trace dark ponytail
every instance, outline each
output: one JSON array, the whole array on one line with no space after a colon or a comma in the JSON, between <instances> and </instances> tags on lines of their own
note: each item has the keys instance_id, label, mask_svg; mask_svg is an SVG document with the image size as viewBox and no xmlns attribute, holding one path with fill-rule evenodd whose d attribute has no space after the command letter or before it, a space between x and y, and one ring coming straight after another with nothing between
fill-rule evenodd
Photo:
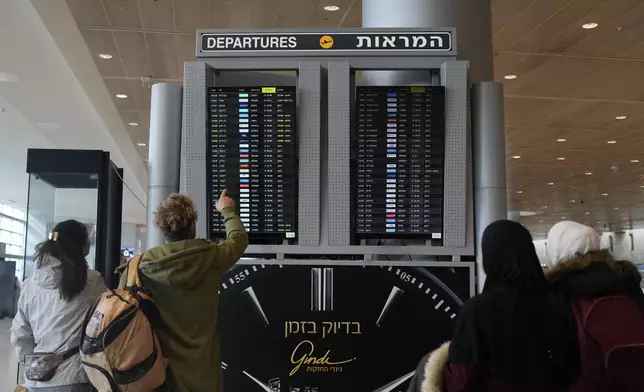
<instances>
[{"instance_id":1,"label":"dark ponytail","mask_svg":"<svg viewBox=\"0 0 644 392\"><path fill-rule=\"evenodd\" d=\"M59 289L60 295L63 300L68 301L74 298L82 292L87 282L88 267L85 258L85 251L89 245L89 236L87 228L84 224L75 220L67 220L56 225L53 230L49 239L36 246L35 260L37 269L42 267L44 257L48 255L55 258L61 262L62 275L59 284Z\"/></svg>"}]
</instances>

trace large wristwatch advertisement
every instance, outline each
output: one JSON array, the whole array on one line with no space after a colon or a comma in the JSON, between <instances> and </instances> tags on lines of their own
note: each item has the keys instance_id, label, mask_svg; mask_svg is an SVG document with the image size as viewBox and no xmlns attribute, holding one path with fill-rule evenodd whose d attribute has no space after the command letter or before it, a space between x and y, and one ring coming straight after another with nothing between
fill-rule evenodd
<instances>
[{"instance_id":1,"label":"large wristwatch advertisement","mask_svg":"<svg viewBox=\"0 0 644 392\"><path fill-rule=\"evenodd\" d=\"M258 261L239 264L223 277L220 289L220 336L224 389L228 392L379 392L405 391L420 359L452 336L458 309L472 293L473 265L466 263L442 263L350 262L320 262L316 264L264 264ZM459 273L462 268L472 272Z\"/></svg>"}]
</instances>

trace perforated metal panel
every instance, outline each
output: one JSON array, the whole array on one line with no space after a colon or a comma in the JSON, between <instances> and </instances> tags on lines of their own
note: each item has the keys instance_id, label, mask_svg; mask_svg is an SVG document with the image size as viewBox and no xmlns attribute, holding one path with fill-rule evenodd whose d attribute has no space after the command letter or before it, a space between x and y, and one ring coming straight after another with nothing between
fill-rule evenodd
<instances>
[{"instance_id":1,"label":"perforated metal panel","mask_svg":"<svg viewBox=\"0 0 644 392\"><path fill-rule=\"evenodd\" d=\"M343 246L350 245L351 237L351 171L350 152L351 100L351 73L349 63L339 62L329 62L328 67L328 230L328 246Z\"/></svg>"},{"instance_id":2,"label":"perforated metal panel","mask_svg":"<svg viewBox=\"0 0 644 392\"><path fill-rule=\"evenodd\" d=\"M194 201L201 216L197 221L196 233L198 237L208 238L208 202L206 164L207 166L206 146L207 102L206 98L208 82L207 65L202 62L185 62L184 70L183 109L180 184L181 192L190 196Z\"/></svg>"},{"instance_id":3,"label":"perforated metal panel","mask_svg":"<svg viewBox=\"0 0 644 392\"><path fill-rule=\"evenodd\" d=\"M468 86L468 63L464 61L447 61L441 68L441 83L446 89L445 151L444 202L444 247L465 247L467 238L468 186L468 146L469 119L468 114L469 101Z\"/></svg>"},{"instance_id":4,"label":"perforated metal panel","mask_svg":"<svg viewBox=\"0 0 644 392\"><path fill-rule=\"evenodd\" d=\"M320 245L320 191L321 131L321 66L319 62L303 62L299 64L298 83L298 115L297 119L298 131L299 164L298 219L298 245Z\"/></svg>"}]
</instances>

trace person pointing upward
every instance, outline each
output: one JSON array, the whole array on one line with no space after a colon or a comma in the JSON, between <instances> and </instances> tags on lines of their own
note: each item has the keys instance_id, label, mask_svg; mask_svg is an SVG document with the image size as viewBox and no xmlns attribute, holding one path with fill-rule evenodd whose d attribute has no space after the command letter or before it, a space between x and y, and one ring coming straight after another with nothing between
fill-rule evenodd
<instances>
[{"instance_id":1,"label":"person pointing upward","mask_svg":"<svg viewBox=\"0 0 644 392\"><path fill-rule=\"evenodd\" d=\"M228 238L218 245L205 239L196 239L196 228L197 212L191 199L183 195L173 194L158 207L154 215L154 224L164 233L167 243L148 250L143 254L140 266L142 284L149 290L160 313L162 324L157 331L165 356L169 358L167 380L162 392L222 392L222 385L219 346L218 308L219 304L218 293L221 278L242 256L248 245L248 237L241 220L235 211L236 204L224 189L215 207L223 217ZM118 268L121 274L120 289L126 285L127 265Z\"/></svg>"}]
</instances>

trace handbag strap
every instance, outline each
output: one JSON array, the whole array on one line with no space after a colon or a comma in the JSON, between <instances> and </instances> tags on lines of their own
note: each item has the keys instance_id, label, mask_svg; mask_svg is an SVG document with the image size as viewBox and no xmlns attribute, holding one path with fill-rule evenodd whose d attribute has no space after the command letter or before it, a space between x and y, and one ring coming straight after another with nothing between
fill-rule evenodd
<instances>
[{"instance_id":1,"label":"handbag strap","mask_svg":"<svg viewBox=\"0 0 644 392\"><path fill-rule=\"evenodd\" d=\"M74 347L61 354L61 357L64 362L78 353L80 352L80 346L75 346L77 347Z\"/></svg>"},{"instance_id":2,"label":"handbag strap","mask_svg":"<svg viewBox=\"0 0 644 392\"><path fill-rule=\"evenodd\" d=\"M138 287L142 286L139 274L139 266L142 258L142 254L137 254L129 261L127 271L127 275L126 288Z\"/></svg>"}]
</instances>

